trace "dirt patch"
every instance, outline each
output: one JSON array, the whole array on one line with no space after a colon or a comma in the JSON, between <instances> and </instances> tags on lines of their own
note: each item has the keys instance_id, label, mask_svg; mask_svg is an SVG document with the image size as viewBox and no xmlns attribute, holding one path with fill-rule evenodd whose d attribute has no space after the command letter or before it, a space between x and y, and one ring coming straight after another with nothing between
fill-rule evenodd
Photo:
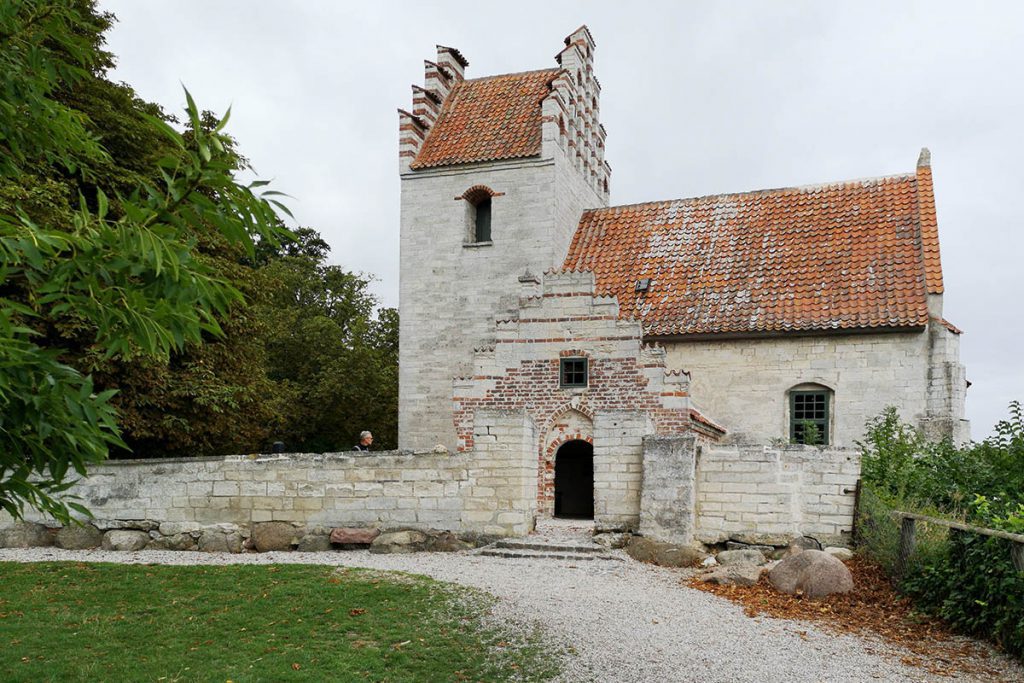
<instances>
[{"instance_id":1,"label":"dirt patch","mask_svg":"<svg viewBox=\"0 0 1024 683\"><path fill-rule=\"evenodd\" d=\"M884 572L877 566L858 558L845 562L853 575L856 588L851 593L812 600L780 593L773 588L764 573L756 586L747 587L715 585L701 581L695 576L683 581L691 587L721 596L744 606L745 613L750 617L763 615L775 618L809 621L834 632L876 636L909 652L899 658L902 663L921 668L933 674L954 677L960 674L982 675L994 681L1019 681L1019 672L1010 673L993 661L990 649L976 642L956 635L941 621L914 610L910 602L896 593Z\"/></svg>"}]
</instances>

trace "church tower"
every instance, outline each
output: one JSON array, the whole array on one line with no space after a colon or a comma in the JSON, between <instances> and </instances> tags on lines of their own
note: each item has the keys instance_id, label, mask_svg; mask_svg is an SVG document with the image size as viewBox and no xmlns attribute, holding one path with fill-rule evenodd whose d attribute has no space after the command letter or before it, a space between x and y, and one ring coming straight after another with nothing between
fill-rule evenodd
<instances>
[{"instance_id":1,"label":"church tower","mask_svg":"<svg viewBox=\"0 0 1024 683\"><path fill-rule=\"evenodd\" d=\"M610 168L604 159L605 132L599 121L600 86L593 72L594 40L584 25L567 37L553 68L472 79L464 78L469 63L457 49L438 45L436 61L426 61L424 86L413 86L413 111L399 110L401 182L399 444L402 449L427 449L441 443L454 451L457 442L453 414L453 378L469 373L474 349L492 345L495 319L515 315L521 282L561 266L583 210L608 206Z\"/></svg>"}]
</instances>

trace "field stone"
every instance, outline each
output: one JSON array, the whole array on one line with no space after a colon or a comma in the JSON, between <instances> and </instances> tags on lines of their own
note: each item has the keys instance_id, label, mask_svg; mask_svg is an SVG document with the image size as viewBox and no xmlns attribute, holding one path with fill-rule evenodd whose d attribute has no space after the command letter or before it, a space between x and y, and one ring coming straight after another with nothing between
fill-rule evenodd
<instances>
[{"instance_id":1,"label":"field stone","mask_svg":"<svg viewBox=\"0 0 1024 683\"><path fill-rule=\"evenodd\" d=\"M692 567L700 565L708 556L706 552L693 546L672 544L641 537L633 537L626 549L627 554L639 561L667 567Z\"/></svg>"},{"instance_id":2,"label":"field stone","mask_svg":"<svg viewBox=\"0 0 1024 683\"><path fill-rule=\"evenodd\" d=\"M758 583L762 571L761 567L752 564L733 564L720 567L701 577L701 581L722 585L752 586Z\"/></svg>"},{"instance_id":3,"label":"field stone","mask_svg":"<svg viewBox=\"0 0 1024 683\"><path fill-rule=\"evenodd\" d=\"M318 533L320 534L307 534L300 539L296 550L302 552L322 552L331 550L331 537L326 534Z\"/></svg>"},{"instance_id":4,"label":"field stone","mask_svg":"<svg viewBox=\"0 0 1024 683\"><path fill-rule=\"evenodd\" d=\"M600 546L610 549L619 549L623 548L627 545L632 537L630 533L613 532L597 533L593 537L593 541Z\"/></svg>"},{"instance_id":5,"label":"field stone","mask_svg":"<svg viewBox=\"0 0 1024 683\"><path fill-rule=\"evenodd\" d=\"M110 530L103 535L102 546L104 550L127 551L134 551L144 549L151 540L148 533L144 531L134 530Z\"/></svg>"},{"instance_id":6,"label":"field stone","mask_svg":"<svg viewBox=\"0 0 1024 683\"><path fill-rule=\"evenodd\" d=\"M197 550L196 539L189 533L180 533L172 536L160 536L150 541L145 548L149 550L191 551Z\"/></svg>"},{"instance_id":7,"label":"field stone","mask_svg":"<svg viewBox=\"0 0 1024 683\"><path fill-rule=\"evenodd\" d=\"M100 531L106 532L113 530L135 530L148 532L159 528L160 524L152 520L115 520L107 519L105 520L97 519L92 522Z\"/></svg>"},{"instance_id":8,"label":"field stone","mask_svg":"<svg viewBox=\"0 0 1024 683\"><path fill-rule=\"evenodd\" d=\"M734 541L727 541L725 544L725 550L756 550L761 552L766 557L770 557L776 550L775 546L769 545L754 545L742 543Z\"/></svg>"},{"instance_id":9,"label":"field stone","mask_svg":"<svg viewBox=\"0 0 1024 683\"><path fill-rule=\"evenodd\" d=\"M290 550L296 545L304 534L304 530L296 527L289 522L274 521L270 522L260 522L253 525L251 538L253 547L260 552Z\"/></svg>"},{"instance_id":10,"label":"field stone","mask_svg":"<svg viewBox=\"0 0 1024 683\"><path fill-rule=\"evenodd\" d=\"M824 548L824 552L825 552L841 561L851 560L855 554L849 549L844 547L834 546Z\"/></svg>"},{"instance_id":11,"label":"field stone","mask_svg":"<svg viewBox=\"0 0 1024 683\"><path fill-rule=\"evenodd\" d=\"M752 565L757 566L765 564L766 560L765 556L758 550L744 549L742 550L730 550L719 552L716 557L718 563L724 566L733 565Z\"/></svg>"},{"instance_id":12,"label":"field stone","mask_svg":"<svg viewBox=\"0 0 1024 683\"><path fill-rule=\"evenodd\" d=\"M852 576L848 568L838 559L822 551L814 550L805 550L784 559L769 572L769 578L773 586L779 591L790 594L801 592L808 598L815 599L835 593L845 593L851 591L854 587Z\"/></svg>"},{"instance_id":13,"label":"field stone","mask_svg":"<svg viewBox=\"0 0 1024 683\"><path fill-rule=\"evenodd\" d=\"M369 550L373 554L413 553L423 549L428 538L427 534L421 531L412 530L399 531L381 533L371 544Z\"/></svg>"},{"instance_id":14,"label":"field stone","mask_svg":"<svg viewBox=\"0 0 1024 683\"><path fill-rule=\"evenodd\" d=\"M789 541L788 548L791 555L800 550L814 550L819 551L823 548L816 538L805 536L796 536Z\"/></svg>"},{"instance_id":15,"label":"field stone","mask_svg":"<svg viewBox=\"0 0 1024 683\"><path fill-rule=\"evenodd\" d=\"M218 528L204 528L198 540L197 545L198 550L205 552L217 552L240 553L242 550L242 539L241 535L237 530L227 533Z\"/></svg>"},{"instance_id":16,"label":"field stone","mask_svg":"<svg viewBox=\"0 0 1024 683\"><path fill-rule=\"evenodd\" d=\"M358 545L369 545L380 535L380 531L375 528L353 528L339 527L331 530L329 540L332 543Z\"/></svg>"},{"instance_id":17,"label":"field stone","mask_svg":"<svg viewBox=\"0 0 1024 683\"><path fill-rule=\"evenodd\" d=\"M45 547L54 545L54 538L45 525L34 522L18 521L0 531L0 547L15 548Z\"/></svg>"},{"instance_id":18,"label":"field stone","mask_svg":"<svg viewBox=\"0 0 1024 683\"><path fill-rule=\"evenodd\" d=\"M202 525L196 522L164 522L159 525L159 533L164 536L171 537L177 536L181 534L192 534L198 537L202 529Z\"/></svg>"},{"instance_id":19,"label":"field stone","mask_svg":"<svg viewBox=\"0 0 1024 683\"><path fill-rule=\"evenodd\" d=\"M70 524L60 529L56 535L56 544L59 548L75 550L99 548L102 544L103 533L91 524L86 523L82 525Z\"/></svg>"}]
</instances>

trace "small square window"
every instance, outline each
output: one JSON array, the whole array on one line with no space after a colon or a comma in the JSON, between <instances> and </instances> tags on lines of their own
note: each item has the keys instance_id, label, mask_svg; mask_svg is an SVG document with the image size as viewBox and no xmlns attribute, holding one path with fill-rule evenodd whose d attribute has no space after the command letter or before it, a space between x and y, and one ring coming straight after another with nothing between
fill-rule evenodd
<instances>
[{"instance_id":1,"label":"small square window","mask_svg":"<svg viewBox=\"0 0 1024 683\"><path fill-rule=\"evenodd\" d=\"M560 387L567 388L587 387L588 383L588 362L587 358L562 358L560 361Z\"/></svg>"}]
</instances>

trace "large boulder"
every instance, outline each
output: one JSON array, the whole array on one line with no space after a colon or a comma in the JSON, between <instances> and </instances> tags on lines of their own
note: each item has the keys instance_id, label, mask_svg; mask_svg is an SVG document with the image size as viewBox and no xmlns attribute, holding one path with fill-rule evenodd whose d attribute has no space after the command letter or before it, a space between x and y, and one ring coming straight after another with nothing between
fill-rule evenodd
<instances>
[{"instance_id":1,"label":"large boulder","mask_svg":"<svg viewBox=\"0 0 1024 683\"><path fill-rule=\"evenodd\" d=\"M0 547L15 548L44 547L53 545L54 537L45 525L33 522L19 521L12 525L0 530Z\"/></svg>"},{"instance_id":2,"label":"large boulder","mask_svg":"<svg viewBox=\"0 0 1024 683\"><path fill-rule=\"evenodd\" d=\"M221 552L238 553L242 552L243 539L239 529L225 529L214 526L203 528L197 542L197 549L204 552Z\"/></svg>"},{"instance_id":3,"label":"large boulder","mask_svg":"<svg viewBox=\"0 0 1024 683\"><path fill-rule=\"evenodd\" d=\"M147 532L135 530L110 530L103 535L102 546L103 550L126 551L135 551L144 549L151 540Z\"/></svg>"},{"instance_id":4,"label":"large boulder","mask_svg":"<svg viewBox=\"0 0 1024 683\"><path fill-rule=\"evenodd\" d=\"M330 543L349 545L370 545L380 534L380 530L373 528L347 528L343 527L332 529L329 538Z\"/></svg>"},{"instance_id":5,"label":"large boulder","mask_svg":"<svg viewBox=\"0 0 1024 683\"><path fill-rule=\"evenodd\" d=\"M253 525L251 540L254 548L260 552L290 550L298 544L304 534L304 529L295 526L289 522L261 522Z\"/></svg>"},{"instance_id":6,"label":"large boulder","mask_svg":"<svg viewBox=\"0 0 1024 683\"><path fill-rule=\"evenodd\" d=\"M757 566L765 564L766 559L762 552L758 550L746 549L739 549L719 552L716 557L719 564L724 566L735 565L752 565Z\"/></svg>"},{"instance_id":7,"label":"large boulder","mask_svg":"<svg viewBox=\"0 0 1024 683\"><path fill-rule=\"evenodd\" d=\"M758 583L763 568L752 564L733 564L720 567L701 577L701 581L723 585L753 586Z\"/></svg>"},{"instance_id":8,"label":"large boulder","mask_svg":"<svg viewBox=\"0 0 1024 683\"><path fill-rule=\"evenodd\" d=\"M667 567L692 567L699 566L709 555L695 546L679 545L657 541L643 537L633 537L626 547L627 554L639 561Z\"/></svg>"},{"instance_id":9,"label":"large boulder","mask_svg":"<svg viewBox=\"0 0 1024 683\"><path fill-rule=\"evenodd\" d=\"M85 523L83 524L70 524L60 529L56 535L56 544L59 548L76 550L97 548L102 545L103 533L91 524Z\"/></svg>"},{"instance_id":10,"label":"large boulder","mask_svg":"<svg viewBox=\"0 0 1024 683\"><path fill-rule=\"evenodd\" d=\"M826 553L818 550L805 550L785 558L769 572L769 579L774 587L781 592L792 594L801 593L808 598L815 599L835 593L845 593L853 589L854 585L850 571L841 561Z\"/></svg>"},{"instance_id":11,"label":"large boulder","mask_svg":"<svg viewBox=\"0 0 1024 683\"><path fill-rule=\"evenodd\" d=\"M429 536L424 532L416 530L405 530L382 533L370 545L369 552L376 554L410 553L424 550Z\"/></svg>"}]
</instances>

